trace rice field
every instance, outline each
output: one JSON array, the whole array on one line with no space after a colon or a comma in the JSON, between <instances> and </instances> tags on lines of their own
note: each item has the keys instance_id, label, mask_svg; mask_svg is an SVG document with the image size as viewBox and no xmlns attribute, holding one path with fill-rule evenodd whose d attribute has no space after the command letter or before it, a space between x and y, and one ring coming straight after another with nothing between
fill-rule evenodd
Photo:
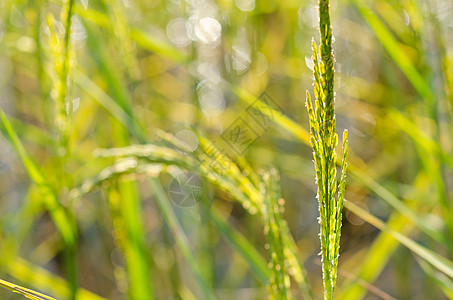
<instances>
[{"instance_id":1,"label":"rice field","mask_svg":"<svg viewBox=\"0 0 453 300\"><path fill-rule=\"evenodd\" d=\"M453 17L452 0L347 0L343 1L241 0L111 0L2 0L0 10L0 299L139 299L240 299L453 299Z\"/></svg>"}]
</instances>

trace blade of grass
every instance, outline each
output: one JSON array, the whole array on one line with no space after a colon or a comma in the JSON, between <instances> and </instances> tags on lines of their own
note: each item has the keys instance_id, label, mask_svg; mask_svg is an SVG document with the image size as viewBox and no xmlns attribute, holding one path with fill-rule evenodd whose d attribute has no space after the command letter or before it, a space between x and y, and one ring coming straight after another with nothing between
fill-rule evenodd
<instances>
[{"instance_id":1,"label":"blade of grass","mask_svg":"<svg viewBox=\"0 0 453 300\"><path fill-rule=\"evenodd\" d=\"M74 79L75 83L109 112L112 116L116 119L133 135L142 141L145 134L143 129L130 114L129 114L114 100L95 83L86 76L82 71L78 70L73 70Z\"/></svg>"},{"instance_id":2,"label":"blade of grass","mask_svg":"<svg viewBox=\"0 0 453 300\"><path fill-rule=\"evenodd\" d=\"M447 164L453 170L453 157L444 151L437 141L431 138L419 128L412 122L408 119L400 112L395 110L391 110L388 115L393 122L403 131L417 144L424 149L428 153L431 155L435 155L436 154L442 157L443 162Z\"/></svg>"},{"instance_id":3,"label":"blade of grass","mask_svg":"<svg viewBox=\"0 0 453 300\"><path fill-rule=\"evenodd\" d=\"M295 122L288 117L284 115L270 107L265 103L248 92L242 88L237 86L231 86L233 93L242 101L251 106L254 103L259 103L253 107L258 110L265 115L272 113L272 119L276 124L280 126L287 131L295 136L305 144L310 146L310 134L303 128ZM230 86L225 80L224 84Z\"/></svg>"},{"instance_id":4,"label":"blade of grass","mask_svg":"<svg viewBox=\"0 0 453 300\"><path fill-rule=\"evenodd\" d=\"M126 178L118 178L118 191L112 189L109 194L109 200L113 216L113 225L117 234L117 240L124 254L129 278L129 296L133 299L154 299L152 285L150 278L149 264L147 258L144 237L140 199L137 193L136 183Z\"/></svg>"},{"instance_id":5,"label":"blade of grass","mask_svg":"<svg viewBox=\"0 0 453 300\"><path fill-rule=\"evenodd\" d=\"M419 265L427 275L431 277L432 279L438 283L444 293L449 299L453 299L453 281L445 275L442 273L433 269L430 265L423 260L419 258L415 257L416 260Z\"/></svg>"},{"instance_id":6,"label":"blade of grass","mask_svg":"<svg viewBox=\"0 0 453 300\"><path fill-rule=\"evenodd\" d=\"M173 47L168 43L166 43L156 38L151 35L146 33L139 29L133 28L130 33L132 39L140 46L144 49L154 52L162 56L170 59L178 63L184 64L189 62L189 58L183 54L177 49Z\"/></svg>"},{"instance_id":7,"label":"blade of grass","mask_svg":"<svg viewBox=\"0 0 453 300\"><path fill-rule=\"evenodd\" d=\"M372 284L381 273L400 244L390 235L384 232L381 232L370 247L366 256L362 261L363 262L359 267L357 279L343 284L339 290L339 294L337 296L339 300L357 299L361 299L367 294L367 289L361 284L359 280ZM403 215L396 211L394 211L387 222L388 226L405 234L409 233L411 225L407 226L407 220Z\"/></svg>"},{"instance_id":8,"label":"blade of grass","mask_svg":"<svg viewBox=\"0 0 453 300\"><path fill-rule=\"evenodd\" d=\"M114 225L118 231L122 233L122 238L117 239L125 256L129 283L128 293L132 299L154 299L154 291L151 279L150 265L146 253L146 246L144 234L142 209L140 196L137 190L138 188L134 178L125 176L119 178L115 187L109 194L109 198L112 211L116 220ZM127 145L130 143L127 129L120 123L116 120L112 118L111 122L113 143L117 145Z\"/></svg>"},{"instance_id":9,"label":"blade of grass","mask_svg":"<svg viewBox=\"0 0 453 300\"><path fill-rule=\"evenodd\" d=\"M19 119L9 116L8 119L17 135L22 137L22 140L32 141L33 143L42 147L47 147L52 141L47 132L43 130L37 126L30 124L28 124Z\"/></svg>"},{"instance_id":10,"label":"blade of grass","mask_svg":"<svg viewBox=\"0 0 453 300\"><path fill-rule=\"evenodd\" d=\"M345 201L344 206L349 210L362 219L368 223L385 232L389 234L398 241L402 244L425 260L438 269L453 279L453 262L438 254L432 251L417 243L411 239L397 231L391 228L386 224L372 214L349 201Z\"/></svg>"},{"instance_id":11,"label":"blade of grass","mask_svg":"<svg viewBox=\"0 0 453 300\"><path fill-rule=\"evenodd\" d=\"M118 182L119 199L114 200L117 195L114 191L110 192L111 202L112 208L121 211L118 217L124 224L126 231L124 238L120 243L126 258L130 285L129 290L130 296L135 299L154 299L149 264L146 255L141 207L141 203L136 184L133 180L120 180ZM112 99L81 73L77 73L79 81L89 94L95 92L92 96L109 110L113 111L115 119L111 122L114 144L123 146L130 144L130 137L127 131L141 142L144 142L144 131L134 119L133 108L128 90L125 83L117 73L117 69L113 70L109 67L114 63L108 57L102 54L107 51L99 37L98 28L87 22L83 22L88 35L88 47L99 68L100 74L108 84L109 92L113 95ZM113 21L107 18L108 25Z\"/></svg>"},{"instance_id":12,"label":"blade of grass","mask_svg":"<svg viewBox=\"0 0 453 300\"><path fill-rule=\"evenodd\" d=\"M265 285L268 281L270 276L268 267L266 262L262 256L250 242L239 232L230 225L227 222L221 215L220 211L214 207L208 207L206 203L201 203L201 207L203 212L209 219L216 228L228 242L230 246L238 252L248 264L253 274Z\"/></svg>"},{"instance_id":13,"label":"blade of grass","mask_svg":"<svg viewBox=\"0 0 453 300\"><path fill-rule=\"evenodd\" d=\"M172 208L169 200L158 178L150 178L149 181L151 187L155 195L155 199L169 227L172 232L179 249L187 262L199 285L206 299L216 299L211 289L207 285L190 248L189 242Z\"/></svg>"},{"instance_id":14,"label":"blade of grass","mask_svg":"<svg viewBox=\"0 0 453 300\"><path fill-rule=\"evenodd\" d=\"M69 283L62 278L51 273L45 269L38 266L34 265L20 257L16 256L14 259L9 261L5 268L8 273L13 277L33 287L38 287L43 290L45 290L49 293L57 295L65 300L71 296L71 289ZM77 299L82 300L103 300L105 299L85 289L78 288L77 293Z\"/></svg>"},{"instance_id":15,"label":"blade of grass","mask_svg":"<svg viewBox=\"0 0 453 300\"><path fill-rule=\"evenodd\" d=\"M374 282L382 272L397 248L401 244L390 235L384 232L380 232L378 236L370 247L364 259L360 259L364 262L359 265L355 273L359 275L355 277L359 280L344 282L342 287L338 296L339 299L362 299L367 292L365 287L359 283L361 280L370 284ZM415 224L412 222L407 222L407 218L398 211L393 211L387 221L387 225L395 230L407 235L414 229ZM421 172L411 184L417 188L412 191L408 192L407 197L412 198L420 197L422 199L426 198L423 195L430 192L426 190L430 180ZM419 201L407 201L407 205L412 205L411 208L414 209L421 205ZM354 257L350 259L356 259Z\"/></svg>"},{"instance_id":16,"label":"blade of grass","mask_svg":"<svg viewBox=\"0 0 453 300\"><path fill-rule=\"evenodd\" d=\"M268 286L270 299L284 300L292 297L290 287L289 268L289 264L285 263L286 257L285 252L286 246L284 236L282 213L284 210L284 202L280 195L277 174L276 169L272 170L263 174L262 179L263 187L261 190L266 208L266 211L262 213L265 221L265 226L264 233L267 241L266 248L268 249L270 260L271 279Z\"/></svg>"},{"instance_id":17,"label":"blade of grass","mask_svg":"<svg viewBox=\"0 0 453 300\"><path fill-rule=\"evenodd\" d=\"M415 211L411 209L393 194L373 179L368 175L361 171L355 168L350 166L351 175L359 182L360 182L366 186L382 199L385 201L396 210L413 222L417 227L433 239L446 245L451 247L451 243L442 233L432 229L429 223L421 218Z\"/></svg>"},{"instance_id":18,"label":"blade of grass","mask_svg":"<svg viewBox=\"0 0 453 300\"><path fill-rule=\"evenodd\" d=\"M40 170L33 160L28 154L25 148L19 139L2 109L0 109L0 118L3 124L2 131L9 140L16 151L31 179L37 186L43 198L43 202L50 214L62 237L67 245L75 245L76 237L76 230L75 225L62 206L58 201L56 195Z\"/></svg>"},{"instance_id":19,"label":"blade of grass","mask_svg":"<svg viewBox=\"0 0 453 300\"><path fill-rule=\"evenodd\" d=\"M357 8L361 14L368 23L387 52L396 64L406 76L414 88L422 98L431 103L433 102L434 96L432 91L429 85L409 59L392 34L382 22L372 11L367 2L363 0L350 0Z\"/></svg>"},{"instance_id":20,"label":"blade of grass","mask_svg":"<svg viewBox=\"0 0 453 300\"><path fill-rule=\"evenodd\" d=\"M133 109L129 98L129 94L124 82L118 73L118 70L110 68L112 63L111 58L102 54L108 52L108 49L105 45L107 44L99 37L101 36L98 28L93 26L90 23L84 22L84 26L87 32L87 45L94 62L97 66L100 73L105 79L107 81L109 90L112 94L114 100L128 115L133 116Z\"/></svg>"},{"instance_id":21,"label":"blade of grass","mask_svg":"<svg viewBox=\"0 0 453 300\"><path fill-rule=\"evenodd\" d=\"M27 298L37 300L41 300L45 299L52 300L56 300L56 299L33 290L25 288L15 284L13 284L4 280L0 279L0 286L9 290L13 292L21 294Z\"/></svg>"},{"instance_id":22,"label":"blade of grass","mask_svg":"<svg viewBox=\"0 0 453 300\"><path fill-rule=\"evenodd\" d=\"M51 186L32 159L28 154L25 149L19 138L16 134L2 109L0 109L0 118L3 124L2 129L6 134L21 160L31 179L37 186L41 194L43 203L50 214L52 219L61 235L67 247L65 249L65 260L67 276L70 280L73 293L73 299L74 297L77 283L76 262L76 250L77 230L73 216L69 214L59 202L56 195Z\"/></svg>"},{"instance_id":23,"label":"blade of grass","mask_svg":"<svg viewBox=\"0 0 453 300\"><path fill-rule=\"evenodd\" d=\"M173 46L170 43L157 38L139 28L131 28L129 33L131 38L137 43L137 45L144 49L155 53L170 60L180 64L185 64L190 62L189 57ZM79 4L74 7L76 7L76 12L83 18L87 21L106 28L110 27L110 23L107 15L103 12L98 11L91 8L85 9Z\"/></svg>"},{"instance_id":24,"label":"blade of grass","mask_svg":"<svg viewBox=\"0 0 453 300\"><path fill-rule=\"evenodd\" d=\"M394 122L405 132L412 138L419 153L419 157L422 162L424 168L431 178L435 186L438 197L438 201L443 209L446 226L450 236L444 238L445 242L449 247L451 252L453 253L453 244L451 241L451 237L453 237L453 208L447 195L446 184L444 180L442 169L442 162L448 164L452 169L453 161L452 157L445 153L439 143L430 138L400 113L396 111L391 111L389 115Z\"/></svg>"}]
</instances>

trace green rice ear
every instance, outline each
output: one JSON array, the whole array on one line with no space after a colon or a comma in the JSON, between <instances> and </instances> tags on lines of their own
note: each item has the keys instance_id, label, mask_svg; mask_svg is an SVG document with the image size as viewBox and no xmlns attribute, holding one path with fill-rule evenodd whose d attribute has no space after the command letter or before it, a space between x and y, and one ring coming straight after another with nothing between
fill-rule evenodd
<instances>
[{"instance_id":1,"label":"green rice ear","mask_svg":"<svg viewBox=\"0 0 453 300\"><path fill-rule=\"evenodd\" d=\"M310 95L307 91L306 104L309 117L310 135L310 142L313 149L313 154L316 172L317 194L319 205L320 219L319 217L324 293L325 299L333 299L335 285L337 273L342 213L344 198L347 148L347 130L343 135L343 146L344 150L341 179L337 181L336 158L336 148L338 144L338 136L335 132L336 126L334 106L334 58L332 46L332 31L330 23L329 6L329 0L319 0L320 24L321 41L318 55L318 49L313 39L312 44L314 68L314 81L315 107L313 108ZM335 196L338 189L338 197Z\"/></svg>"}]
</instances>

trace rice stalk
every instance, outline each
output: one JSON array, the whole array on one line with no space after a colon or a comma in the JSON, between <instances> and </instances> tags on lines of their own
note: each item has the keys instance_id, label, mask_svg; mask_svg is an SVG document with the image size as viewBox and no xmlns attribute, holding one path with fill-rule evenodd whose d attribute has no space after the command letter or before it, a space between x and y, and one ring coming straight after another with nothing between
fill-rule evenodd
<instances>
[{"instance_id":1,"label":"rice stalk","mask_svg":"<svg viewBox=\"0 0 453 300\"><path fill-rule=\"evenodd\" d=\"M315 107L313 107L310 95L307 90L306 106L308 111L311 137L310 142L313 149L314 162L316 171L317 195L319 206L320 218L319 216L324 294L324 299L333 299L336 280L339 252L345 184L347 147L347 130L343 135L343 149L342 172L339 184L337 179L336 162L336 149L338 141L338 136L335 132L336 125L334 107L335 94L334 89L334 58L332 46L333 37L330 23L329 0L319 0L319 22L321 38L321 45L319 49L319 61L317 45L312 41L314 68L314 79ZM338 186L338 198L335 197Z\"/></svg>"}]
</instances>

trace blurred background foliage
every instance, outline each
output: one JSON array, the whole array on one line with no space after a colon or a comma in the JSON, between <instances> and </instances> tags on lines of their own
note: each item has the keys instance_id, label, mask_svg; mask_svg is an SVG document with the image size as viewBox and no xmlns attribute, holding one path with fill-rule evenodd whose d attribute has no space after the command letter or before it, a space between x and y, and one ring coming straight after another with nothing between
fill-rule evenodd
<instances>
[{"instance_id":1,"label":"blurred background foliage","mask_svg":"<svg viewBox=\"0 0 453 300\"><path fill-rule=\"evenodd\" d=\"M160 184L147 182L145 174L127 174L104 181L82 197L74 198L71 191L97 175L114 160L94 157L94 150L155 141L161 129L191 144L194 131L219 142L223 131L246 112L251 100L265 92L285 114L260 133L258 139L240 156L231 155L242 165L257 170L274 166L279 170L281 189L286 208L283 215L294 238L315 299L321 298L322 292L314 169L306 131L308 127L304 90L312 91L311 37L319 41L317 7L315 1L237 0L126 0L0 1L0 104L3 109L0 144L0 278L43 292L59 299L68 299L77 286L79 299L150 299L152 294L157 299L264 299L267 295L266 283L250 270L250 260L268 261L261 218L247 213L231 195L204 181L203 203L185 208L163 200L171 183L171 175L161 175ZM336 116L338 132L349 129L350 166L345 199L384 221L387 226L450 260L453 256L452 147L453 61L453 2L448 0L371 0L331 1L336 67ZM451 273L448 277L393 239L345 208L336 294L339 299L445 299L453 296ZM242 234L243 249L225 237ZM0 289L1 299L15 299L20 296ZM192 272L194 265L207 286L201 287Z\"/></svg>"}]
</instances>

